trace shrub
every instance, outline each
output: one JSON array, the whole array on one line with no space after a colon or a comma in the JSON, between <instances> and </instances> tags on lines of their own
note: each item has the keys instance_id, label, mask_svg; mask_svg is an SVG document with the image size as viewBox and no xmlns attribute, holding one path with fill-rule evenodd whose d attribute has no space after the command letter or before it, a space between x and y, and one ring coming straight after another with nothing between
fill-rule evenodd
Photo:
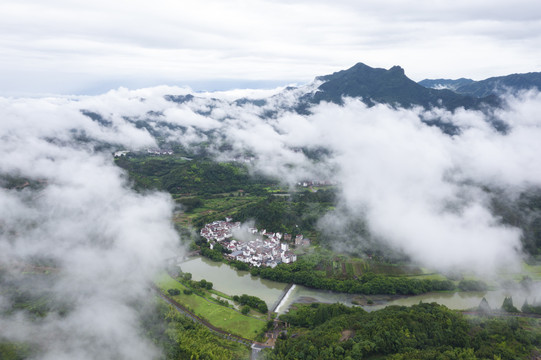
<instances>
[{"instance_id":1,"label":"shrub","mask_svg":"<svg viewBox=\"0 0 541 360\"><path fill-rule=\"evenodd\" d=\"M489 288L488 287L483 281L471 280L464 280L460 281L458 286L461 291L485 291Z\"/></svg>"},{"instance_id":2,"label":"shrub","mask_svg":"<svg viewBox=\"0 0 541 360\"><path fill-rule=\"evenodd\" d=\"M166 291L170 294L168 295L175 296L180 294L180 290L176 289L169 289Z\"/></svg>"}]
</instances>

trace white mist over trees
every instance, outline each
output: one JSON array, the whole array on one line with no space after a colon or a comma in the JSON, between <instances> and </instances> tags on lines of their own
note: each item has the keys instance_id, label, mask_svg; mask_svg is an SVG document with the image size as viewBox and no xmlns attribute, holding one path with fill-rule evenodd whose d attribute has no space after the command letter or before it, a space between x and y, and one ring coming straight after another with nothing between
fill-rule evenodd
<instances>
[{"instance_id":1,"label":"white mist over trees","mask_svg":"<svg viewBox=\"0 0 541 360\"><path fill-rule=\"evenodd\" d=\"M112 141L130 146L154 143L147 133L131 128L102 129L80 114L70 102L58 99L38 100L2 100L1 104L0 150L0 170L3 180L7 176L25 179L29 184L10 189L0 188L0 266L3 281L15 280L32 265L56 268L46 281L35 283L31 290L35 295L46 294L51 300L64 304L67 310L64 314L52 312L45 318L32 321L17 313L0 318L0 338L39 345L41 359L81 359L112 358L151 359L160 353L140 332L138 314L133 304L143 307L149 297L148 285L166 257L170 257L178 241L170 220L173 204L167 195L158 193L138 194L131 190L121 170L113 164L111 155L97 152L91 147L97 141ZM86 143L73 138L83 133L95 139ZM0 293L0 307L10 308L9 301Z\"/></svg>"},{"instance_id":2,"label":"white mist over trees","mask_svg":"<svg viewBox=\"0 0 541 360\"><path fill-rule=\"evenodd\" d=\"M60 270L51 290L58 299L65 299L72 309L63 316L54 315L33 323L17 313L0 319L0 326L9 340L38 343L46 350L43 359L153 358L158 351L141 336L132 304L146 298L147 283L179 242L171 224L173 205L167 193L134 193L121 169L114 165L111 153L115 149L138 150L157 146L155 135L191 147L202 141L210 141L208 149L220 161L249 153L252 168L280 177L288 185L307 178L335 180L341 190L337 211L324 217L325 228L337 232L349 221L363 219L376 240L399 250L421 264L443 271L459 269L490 273L503 267L517 266L521 256L520 229L503 224L490 210L491 188L511 198L528 189L541 187L541 95L529 91L507 101L507 107L494 114L509 127L505 133L494 130L482 112L458 110L453 113L439 109L395 109L383 104L369 108L360 101L347 98L343 106L325 103L312 107L310 115L301 115L289 110L301 93L294 91L211 93L193 93L187 89L159 87L132 91L121 89L93 97L26 99L0 99L0 175L25 179L31 184L20 188L0 188L0 266L8 277L17 277L18 266L41 258L53 262ZM430 115L460 127L460 134L451 136L420 121ZM299 148L328 150L318 161L307 158ZM195 95L190 101L179 103L166 100L164 95ZM267 98L266 104L259 106L250 101L233 101L246 96L250 99ZM81 113L81 109L101 115L100 123ZM351 238L347 246L362 245L366 238ZM10 306L0 294L0 307ZM224 143L231 145L226 151L218 147Z\"/></svg>"}]
</instances>

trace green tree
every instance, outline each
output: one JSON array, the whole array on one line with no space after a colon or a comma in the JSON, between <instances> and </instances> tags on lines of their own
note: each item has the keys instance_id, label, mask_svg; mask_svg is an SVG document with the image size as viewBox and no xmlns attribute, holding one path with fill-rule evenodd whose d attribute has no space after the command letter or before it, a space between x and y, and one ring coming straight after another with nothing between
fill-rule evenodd
<instances>
[{"instance_id":1,"label":"green tree","mask_svg":"<svg viewBox=\"0 0 541 360\"><path fill-rule=\"evenodd\" d=\"M168 289L167 291L169 295L174 296L178 295L180 294L180 290L176 289Z\"/></svg>"},{"instance_id":2,"label":"green tree","mask_svg":"<svg viewBox=\"0 0 541 360\"><path fill-rule=\"evenodd\" d=\"M512 297L505 297L501 309L504 311L514 313L518 313L519 311L513 304L513 302Z\"/></svg>"}]
</instances>

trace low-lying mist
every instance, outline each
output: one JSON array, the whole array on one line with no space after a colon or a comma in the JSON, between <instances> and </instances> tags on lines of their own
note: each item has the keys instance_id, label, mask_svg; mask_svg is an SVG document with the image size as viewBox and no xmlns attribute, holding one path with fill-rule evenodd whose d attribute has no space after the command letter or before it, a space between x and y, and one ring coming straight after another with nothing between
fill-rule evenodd
<instances>
[{"instance_id":1,"label":"low-lying mist","mask_svg":"<svg viewBox=\"0 0 541 360\"><path fill-rule=\"evenodd\" d=\"M531 91L506 99L506 106L489 114L477 111L430 109L398 109L385 105L367 106L357 99L345 99L344 105L323 103L312 108L307 116L290 110L303 92L297 91L194 93L187 89L161 87L131 91L120 89L96 97L28 99L0 99L0 148L3 155L0 159L0 264L3 279L13 279L26 266L42 261L59 270L47 291L68 304L68 311L31 322L23 313L11 313L0 318L1 337L33 343L42 348L41 359L133 358L150 359L159 353L141 334L133 304L147 297L147 284L179 242L170 220L174 207L168 194L134 192L122 170L113 164L113 150L142 150L159 147L162 142L179 142L187 148L196 148L200 142L207 142L206 150L218 160L245 159L251 168L278 177L290 186L304 179L331 180L339 185L340 193L336 210L321 219L321 230L337 235L334 248L348 251L365 248L366 242L380 242L383 247L395 249L419 264L440 271L475 271L483 275L518 268L523 255L520 230L494 209L494 197L513 203L524 193L541 186L541 95ZM460 129L450 136L437 127L428 125L421 120L435 117ZM498 131L490 124L494 117L507 126L506 132ZM326 149L318 158L308 158L306 150ZM370 239L361 232L348 230L361 221ZM0 309L9 308L9 300L0 293Z\"/></svg>"},{"instance_id":2,"label":"low-lying mist","mask_svg":"<svg viewBox=\"0 0 541 360\"><path fill-rule=\"evenodd\" d=\"M147 133L133 128L102 129L78 112L69 101L54 99L41 100L1 100L2 125L0 129L1 147L0 172L4 187L0 189L0 264L2 288L15 284L15 293L28 293L34 298L61 305L42 318L26 313L9 311L12 294L0 292L0 339L33 344L40 359L81 359L114 358L148 359L156 357L160 352L143 336L139 326L139 315L134 306L143 307L151 298L147 287L166 257L170 257L178 241L170 220L173 207L169 195L157 193L138 194L131 189L122 171L113 164L111 153L96 152L94 147L98 141L119 143L125 146L144 145L151 146L155 143ZM93 138L83 142L74 140L74 134L84 133Z\"/></svg>"}]
</instances>

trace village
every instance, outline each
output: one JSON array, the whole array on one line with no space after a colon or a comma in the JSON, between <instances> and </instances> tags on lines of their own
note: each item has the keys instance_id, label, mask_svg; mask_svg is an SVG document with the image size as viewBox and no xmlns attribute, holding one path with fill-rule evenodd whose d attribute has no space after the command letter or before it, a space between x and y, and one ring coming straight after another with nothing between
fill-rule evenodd
<instances>
[{"instance_id":1,"label":"village","mask_svg":"<svg viewBox=\"0 0 541 360\"><path fill-rule=\"evenodd\" d=\"M231 252L225 256L231 259L247 263L252 266L259 267L263 266L273 268L282 263L291 263L297 261L297 256L289 249L289 244L292 240L292 234L286 234L267 232L266 229L259 230L255 228L250 228L246 231L254 236L254 240L244 241L237 240L233 238L233 231L241 231L241 222L232 222L232 218L226 218L226 221L215 221L206 225L201 229L200 234L210 244L210 248L214 249L214 244L218 243ZM295 246L310 246L310 240L305 238L301 233L295 236L294 242Z\"/></svg>"}]
</instances>

